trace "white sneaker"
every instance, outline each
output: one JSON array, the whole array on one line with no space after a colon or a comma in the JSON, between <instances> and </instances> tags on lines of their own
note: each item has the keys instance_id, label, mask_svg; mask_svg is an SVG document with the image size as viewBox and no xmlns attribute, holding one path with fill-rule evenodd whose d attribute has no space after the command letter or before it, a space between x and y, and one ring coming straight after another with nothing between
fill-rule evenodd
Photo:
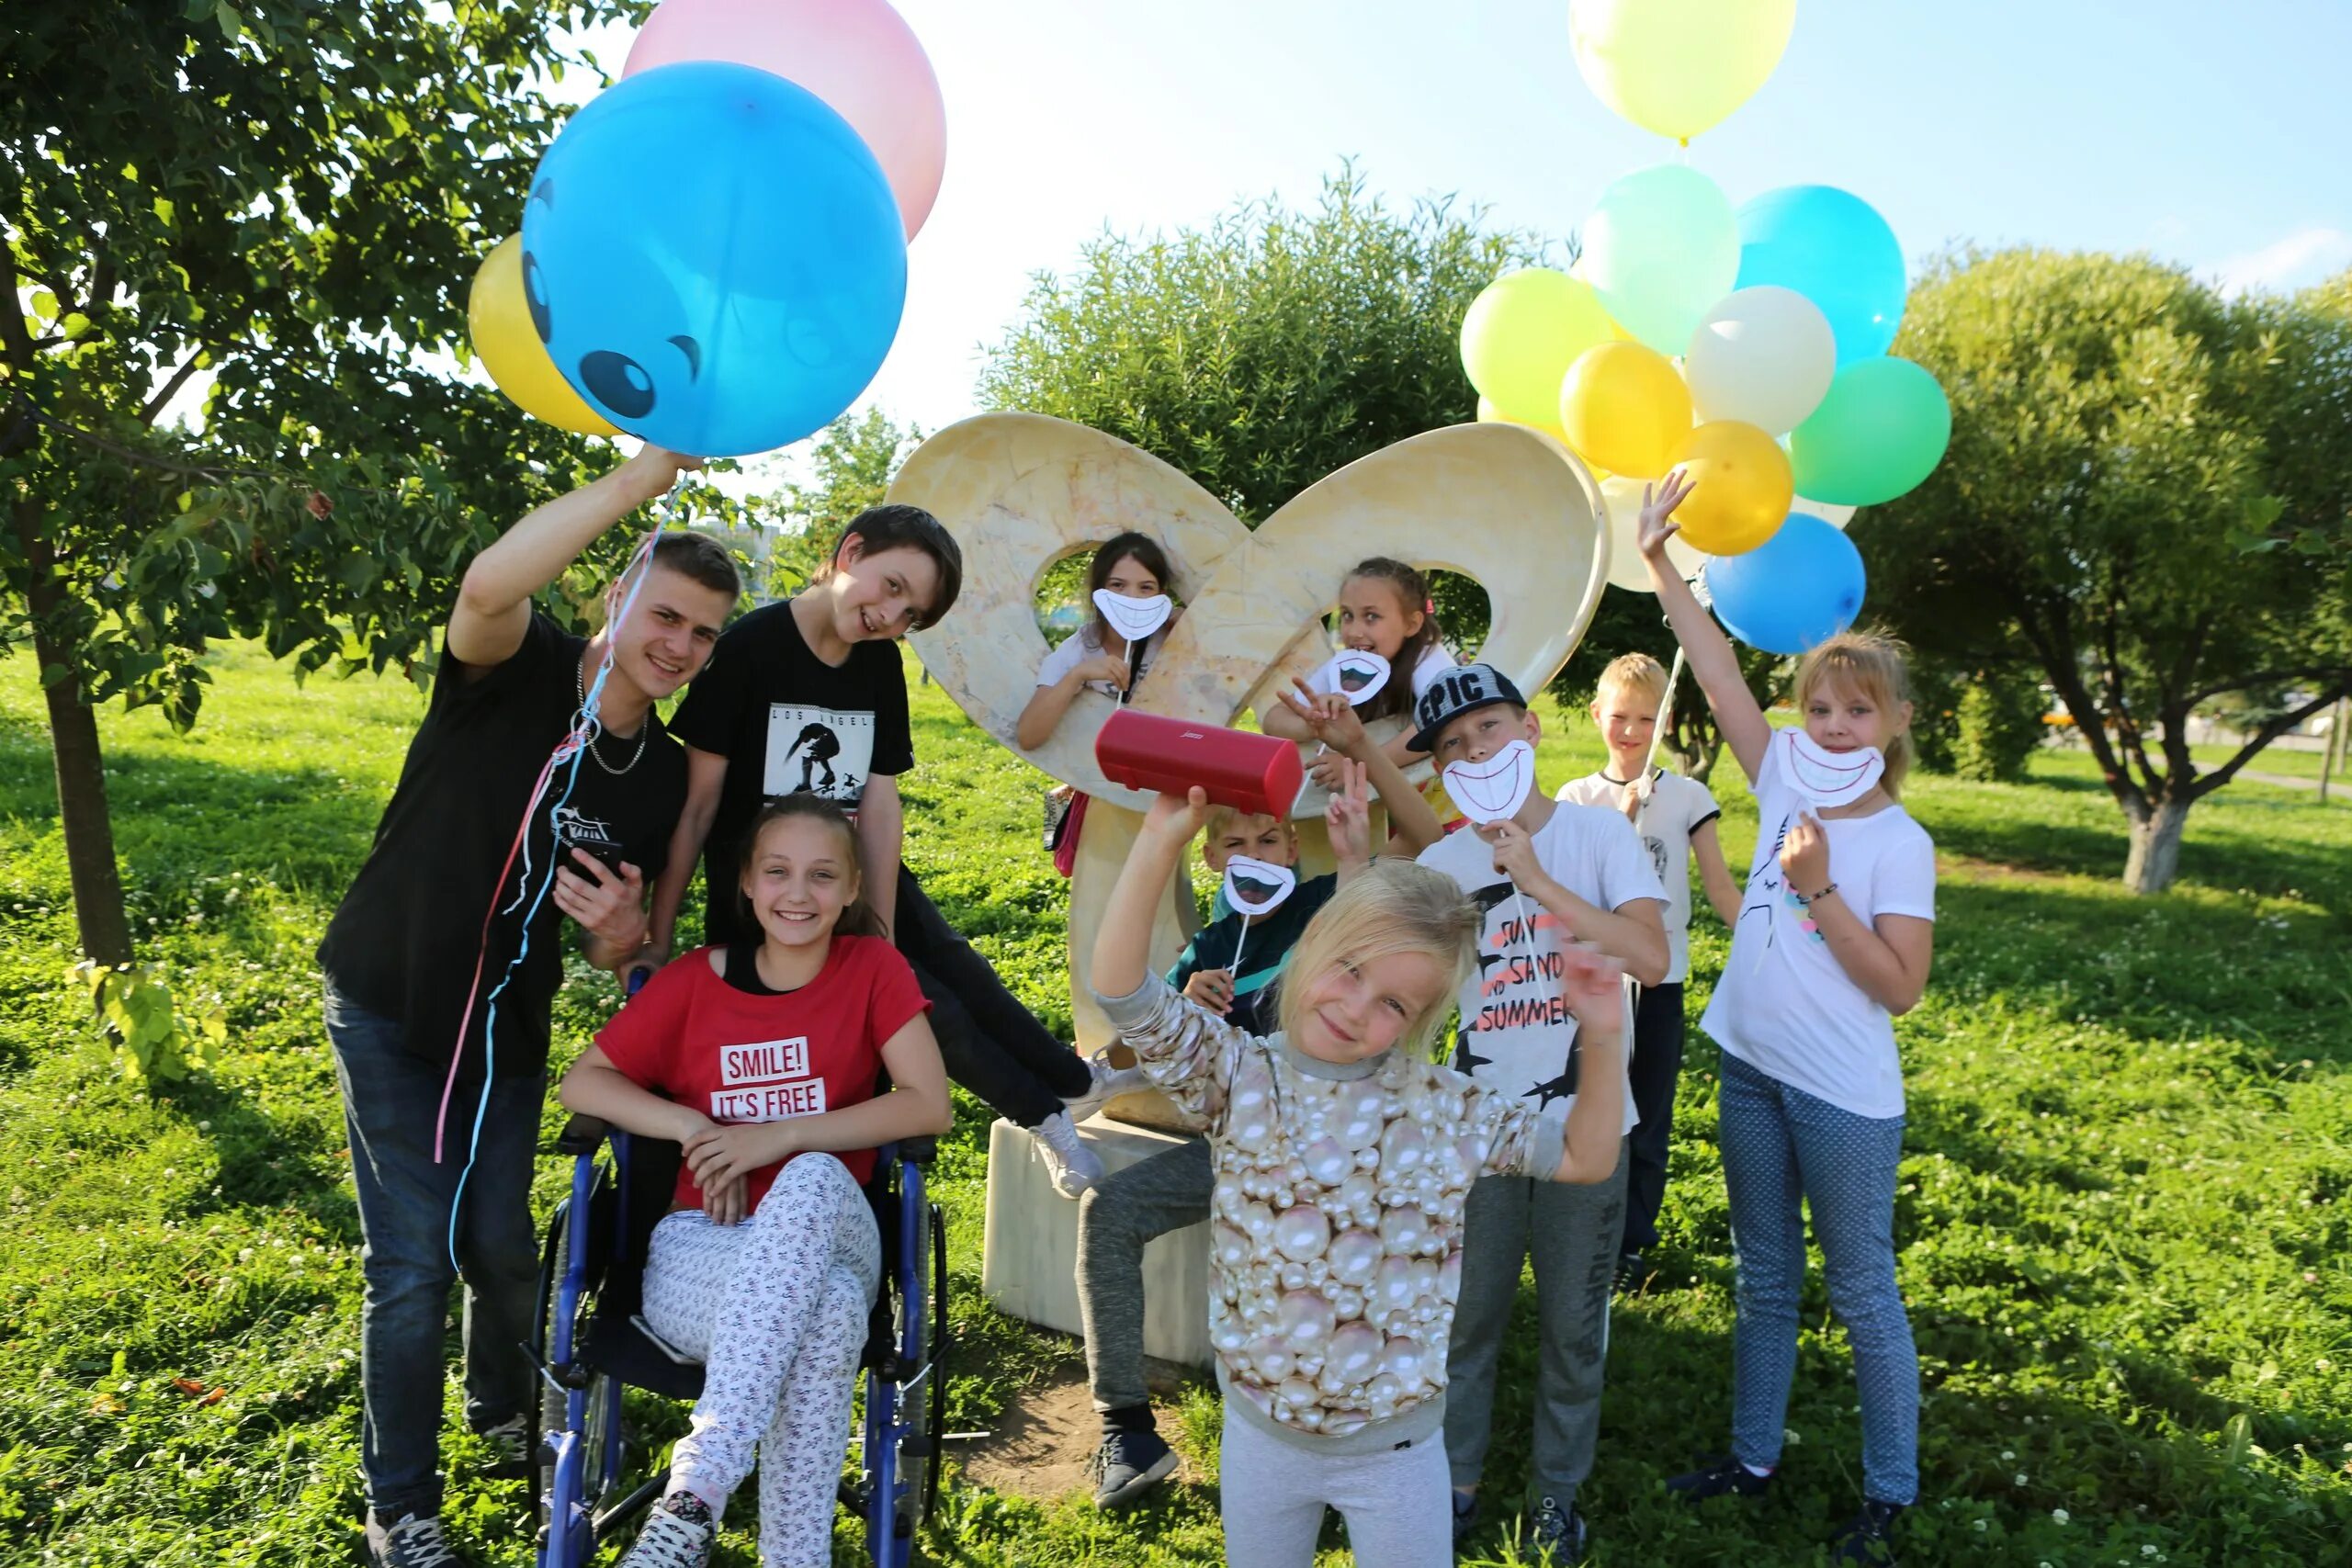
<instances>
[{"instance_id":1,"label":"white sneaker","mask_svg":"<svg viewBox=\"0 0 2352 1568\"><path fill-rule=\"evenodd\" d=\"M1090 1087L1081 1096L1063 1100L1066 1111L1073 1122L1086 1119L1099 1110L1113 1098L1154 1087L1140 1065L1122 1068L1113 1066L1108 1060L1108 1046L1089 1060Z\"/></svg>"},{"instance_id":2,"label":"white sneaker","mask_svg":"<svg viewBox=\"0 0 2352 1568\"><path fill-rule=\"evenodd\" d=\"M1100 1158L1079 1138L1071 1115L1066 1111L1053 1114L1034 1127L1027 1130L1046 1167L1053 1188L1062 1196L1076 1201L1106 1175Z\"/></svg>"}]
</instances>

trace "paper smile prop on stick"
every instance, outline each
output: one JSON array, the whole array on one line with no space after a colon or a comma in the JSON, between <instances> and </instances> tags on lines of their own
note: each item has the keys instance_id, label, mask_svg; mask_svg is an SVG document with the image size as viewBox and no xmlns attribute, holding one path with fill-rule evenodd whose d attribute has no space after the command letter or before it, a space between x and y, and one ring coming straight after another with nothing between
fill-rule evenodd
<instances>
[{"instance_id":1,"label":"paper smile prop on stick","mask_svg":"<svg viewBox=\"0 0 2352 1568\"><path fill-rule=\"evenodd\" d=\"M1261 916L1271 912L1285 901L1295 888L1296 877L1294 869L1245 856L1234 855L1228 862L1225 875L1225 895L1229 906L1247 916Z\"/></svg>"},{"instance_id":2,"label":"paper smile prop on stick","mask_svg":"<svg viewBox=\"0 0 2352 1568\"><path fill-rule=\"evenodd\" d=\"M1447 794L1465 818L1481 826L1513 817L1534 786L1535 757L1532 747L1523 739L1516 739L1482 762L1453 761L1443 770L1442 779Z\"/></svg>"},{"instance_id":3,"label":"paper smile prop on stick","mask_svg":"<svg viewBox=\"0 0 2352 1568\"><path fill-rule=\"evenodd\" d=\"M1307 683L1318 692L1344 694L1352 706L1360 706L1374 698L1385 688L1391 676L1391 662L1374 652L1351 649L1336 654Z\"/></svg>"},{"instance_id":4,"label":"paper smile prop on stick","mask_svg":"<svg viewBox=\"0 0 2352 1568\"><path fill-rule=\"evenodd\" d=\"M1105 589L1094 591L1091 599L1109 626L1132 645L1140 643L1163 627L1172 612L1172 600L1165 593L1145 598L1127 597Z\"/></svg>"},{"instance_id":5,"label":"paper smile prop on stick","mask_svg":"<svg viewBox=\"0 0 2352 1568\"><path fill-rule=\"evenodd\" d=\"M1876 747L1844 753L1833 752L1818 745L1800 728L1780 729L1773 743L1781 749L1782 771L1795 792L1814 808L1841 807L1860 800L1879 784L1884 773L1884 758Z\"/></svg>"}]
</instances>

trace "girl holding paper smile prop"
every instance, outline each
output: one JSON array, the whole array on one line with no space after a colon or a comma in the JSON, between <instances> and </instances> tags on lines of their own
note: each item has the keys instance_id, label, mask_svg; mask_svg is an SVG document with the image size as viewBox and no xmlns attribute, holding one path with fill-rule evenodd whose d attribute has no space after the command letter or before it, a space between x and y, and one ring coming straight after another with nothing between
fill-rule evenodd
<instances>
[{"instance_id":1,"label":"girl holding paper smile prop","mask_svg":"<svg viewBox=\"0 0 2352 1568\"><path fill-rule=\"evenodd\" d=\"M1899 805L1912 711L1900 649L1877 636L1840 634L1806 653L1793 684L1802 727L1775 731L1740 677L1736 652L1664 554L1675 510L1693 487L1678 472L1645 499L1637 538L1657 595L1758 800L1760 831L1727 963L1701 1026L1722 1048L1720 1132L1737 1260L1732 1451L1718 1462L1668 1482L1687 1500L1765 1491L1779 1458L1797 1348L1798 1305L1805 1259L1801 1204L1809 1204L1826 1264L1831 1303L1849 1333L1860 1397L1865 1506L1834 1544L1838 1562L1891 1562L1890 1526L1917 1495L1918 1364L1894 1272L1894 1200L1905 1109L1893 1019L1918 1003L1932 956L1935 874L1932 840Z\"/></svg>"}]
</instances>

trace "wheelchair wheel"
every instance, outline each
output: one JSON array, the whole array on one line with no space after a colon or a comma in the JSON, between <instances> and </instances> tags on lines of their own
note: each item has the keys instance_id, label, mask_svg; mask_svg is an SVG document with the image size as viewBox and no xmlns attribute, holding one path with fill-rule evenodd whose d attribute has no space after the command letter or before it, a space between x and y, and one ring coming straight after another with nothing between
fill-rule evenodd
<instances>
[{"instance_id":1,"label":"wheelchair wheel","mask_svg":"<svg viewBox=\"0 0 2352 1568\"><path fill-rule=\"evenodd\" d=\"M578 1508L583 1520L608 1501L616 1488L620 1466L619 1421L622 1387L615 1379L596 1371L577 1390L542 1377L537 1411L538 1440L535 1447L538 1524L547 1532L554 1507ZM538 1364L556 1379L567 1371L556 1362L563 1279L571 1263L571 1201L567 1200L555 1210L543 1248L539 1316L535 1330ZM569 1358L576 1361L579 1332L585 1315L575 1308ZM571 1399L579 1397L579 1421L573 1424ZM569 1445L560 1441L565 1432L573 1435ZM594 1540L587 1540L583 1551L593 1551Z\"/></svg>"},{"instance_id":2,"label":"wheelchair wheel","mask_svg":"<svg viewBox=\"0 0 2352 1568\"><path fill-rule=\"evenodd\" d=\"M926 1348L924 1387L930 1392L924 1405L926 1419L922 1427L929 1442L929 1461L923 1469L918 1523L928 1524L935 1507L944 1457L946 1404L944 1385L950 1340L948 1310L947 1245L944 1213L936 1203L928 1206L931 1249L931 1309L929 1342Z\"/></svg>"},{"instance_id":3,"label":"wheelchair wheel","mask_svg":"<svg viewBox=\"0 0 2352 1568\"><path fill-rule=\"evenodd\" d=\"M896 1486L892 1510L899 1531L908 1538L928 1517L929 1501L935 1492L936 1447L932 1438L933 1413L941 1407L935 1386L932 1348L938 1329L930 1311L934 1266L933 1238L938 1235L939 1214L935 1205L922 1211L927 1234L916 1237L910 1250L915 1273L909 1289L894 1294L893 1336L907 1363L898 1391L897 1428L899 1432Z\"/></svg>"}]
</instances>

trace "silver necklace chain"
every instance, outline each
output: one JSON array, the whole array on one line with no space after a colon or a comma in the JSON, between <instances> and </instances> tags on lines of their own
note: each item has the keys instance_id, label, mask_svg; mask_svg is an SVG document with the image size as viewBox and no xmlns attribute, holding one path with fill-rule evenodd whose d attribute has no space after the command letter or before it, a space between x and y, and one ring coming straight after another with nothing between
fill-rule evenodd
<instances>
[{"instance_id":1,"label":"silver necklace chain","mask_svg":"<svg viewBox=\"0 0 2352 1568\"><path fill-rule=\"evenodd\" d=\"M596 750L594 734L591 735L586 747L588 753L605 772L613 776L622 776L632 771L643 755L651 728L652 715L649 708L639 728L637 745L628 762L616 768L605 761ZM575 666L575 688L581 708L584 711L586 701L584 659ZM601 722L595 727L599 733L602 728Z\"/></svg>"}]
</instances>

